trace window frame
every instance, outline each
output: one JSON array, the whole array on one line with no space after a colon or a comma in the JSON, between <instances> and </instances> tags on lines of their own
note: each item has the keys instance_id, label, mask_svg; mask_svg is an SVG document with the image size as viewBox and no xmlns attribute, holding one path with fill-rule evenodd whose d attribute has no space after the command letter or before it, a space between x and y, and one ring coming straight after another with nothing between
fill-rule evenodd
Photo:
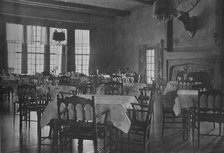
<instances>
[{"instance_id":1,"label":"window frame","mask_svg":"<svg viewBox=\"0 0 224 153\"><path fill-rule=\"evenodd\" d=\"M75 29L74 32L75 45L74 52L75 64L76 72L83 73L87 75L89 74L89 70L90 56L90 29ZM76 35L76 31L87 31L88 33L88 42L86 43L84 42L83 44L81 41L81 44L76 42L78 41L75 39L79 36ZM79 69L77 57L80 57L80 62L81 60L80 67ZM81 47L81 53L77 51L79 47L80 49ZM87 61L84 60L85 55L87 57ZM84 53L83 53L86 48L88 51ZM87 64L83 64L86 62L87 62ZM87 68L84 67L88 66L87 67ZM85 45L86 44L88 45Z\"/></svg>"},{"instance_id":2,"label":"window frame","mask_svg":"<svg viewBox=\"0 0 224 153\"><path fill-rule=\"evenodd\" d=\"M156 60L157 58L156 53L156 49L152 47L146 47L145 50L145 54L146 62L145 60L146 67L145 71L147 72L145 72L146 76L146 82L147 84L151 84L153 83L152 80L155 80L156 76ZM153 51L154 53L148 56L148 50L149 51ZM153 61L148 61L148 57L152 60L154 61L152 62Z\"/></svg>"}]
</instances>

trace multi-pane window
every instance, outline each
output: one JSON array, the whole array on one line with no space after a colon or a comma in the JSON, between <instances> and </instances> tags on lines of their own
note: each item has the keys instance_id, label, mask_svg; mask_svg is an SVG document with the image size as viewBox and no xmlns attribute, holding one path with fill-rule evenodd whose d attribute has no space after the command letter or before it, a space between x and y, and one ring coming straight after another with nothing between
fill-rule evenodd
<instances>
[{"instance_id":1,"label":"multi-pane window","mask_svg":"<svg viewBox=\"0 0 224 153\"><path fill-rule=\"evenodd\" d=\"M15 24L7 23L6 26L7 39L8 55L8 67L10 68L14 68L13 74L14 73L21 73L21 69L22 65L21 61L22 57L22 52L23 34L23 26L18 24Z\"/></svg>"},{"instance_id":2,"label":"multi-pane window","mask_svg":"<svg viewBox=\"0 0 224 153\"><path fill-rule=\"evenodd\" d=\"M90 48L90 31L88 30L77 29L76 31L75 29L75 60L76 72L83 73L88 75L89 71L89 66Z\"/></svg>"},{"instance_id":3,"label":"multi-pane window","mask_svg":"<svg viewBox=\"0 0 224 153\"><path fill-rule=\"evenodd\" d=\"M43 73L44 65L44 45L36 44L28 44L28 74L35 74L37 72L41 73L42 71Z\"/></svg>"},{"instance_id":4,"label":"multi-pane window","mask_svg":"<svg viewBox=\"0 0 224 153\"><path fill-rule=\"evenodd\" d=\"M27 26L27 43L28 59L28 74L34 74L37 72L42 73L44 69L44 46L46 42L46 29L45 27L35 26Z\"/></svg>"},{"instance_id":5,"label":"multi-pane window","mask_svg":"<svg viewBox=\"0 0 224 153\"><path fill-rule=\"evenodd\" d=\"M146 52L146 69L147 83L150 83L148 84L152 83L152 79L156 78L155 77L155 50L153 49L147 49Z\"/></svg>"}]
</instances>

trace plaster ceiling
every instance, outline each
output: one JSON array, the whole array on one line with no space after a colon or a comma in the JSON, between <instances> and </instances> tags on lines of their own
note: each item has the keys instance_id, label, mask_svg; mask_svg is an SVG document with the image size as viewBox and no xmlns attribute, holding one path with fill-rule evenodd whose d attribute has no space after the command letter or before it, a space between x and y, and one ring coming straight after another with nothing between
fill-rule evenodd
<instances>
[{"instance_id":1,"label":"plaster ceiling","mask_svg":"<svg viewBox=\"0 0 224 153\"><path fill-rule=\"evenodd\" d=\"M54 1L58 1L71 3L82 4L87 5L100 7L113 9L122 10L131 10L143 5L145 5L151 3L152 3L153 0L52 0Z\"/></svg>"},{"instance_id":2,"label":"plaster ceiling","mask_svg":"<svg viewBox=\"0 0 224 153\"><path fill-rule=\"evenodd\" d=\"M69 11L87 13L98 15L109 16L120 16L129 15L131 11L131 10L135 9L144 5L152 5L155 0L0 0L1 1L15 5L24 5L29 6L46 8L61 9Z\"/></svg>"}]
</instances>

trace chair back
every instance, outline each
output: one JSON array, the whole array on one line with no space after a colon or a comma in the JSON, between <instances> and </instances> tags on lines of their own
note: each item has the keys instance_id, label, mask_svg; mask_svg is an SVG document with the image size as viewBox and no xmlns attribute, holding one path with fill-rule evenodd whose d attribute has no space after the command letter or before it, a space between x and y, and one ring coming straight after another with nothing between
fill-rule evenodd
<instances>
[{"instance_id":1,"label":"chair back","mask_svg":"<svg viewBox=\"0 0 224 153\"><path fill-rule=\"evenodd\" d=\"M161 99L162 98L161 102L162 100L162 107L165 108L173 108L173 107L175 103L175 99L177 96L177 91L171 91L166 94L167 95L162 95Z\"/></svg>"},{"instance_id":2,"label":"chair back","mask_svg":"<svg viewBox=\"0 0 224 153\"><path fill-rule=\"evenodd\" d=\"M71 84L71 80L70 77L66 76L60 76L58 77L59 83L59 85L70 85Z\"/></svg>"},{"instance_id":3,"label":"chair back","mask_svg":"<svg viewBox=\"0 0 224 153\"><path fill-rule=\"evenodd\" d=\"M117 74L113 74L111 77L111 82L116 82L123 83L123 81L122 76Z\"/></svg>"},{"instance_id":4,"label":"chair back","mask_svg":"<svg viewBox=\"0 0 224 153\"><path fill-rule=\"evenodd\" d=\"M112 81L110 82L105 82L104 86L105 84L105 93L103 94L108 95L123 95L123 83Z\"/></svg>"},{"instance_id":5,"label":"chair back","mask_svg":"<svg viewBox=\"0 0 224 153\"><path fill-rule=\"evenodd\" d=\"M24 85L19 85L18 88L18 97L23 96L24 96L30 99L36 99L37 95L37 90L35 85L27 84L22 84Z\"/></svg>"},{"instance_id":6,"label":"chair back","mask_svg":"<svg viewBox=\"0 0 224 153\"><path fill-rule=\"evenodd\" d=\"M140 89L139 90L140 94L138 98L138 101L141 103L145 103L146 104L153 100L153 97L155 93L155 89L152 87L145 87Z\"/></svg>"},{"instance_id":7,"label":"chair back","mask_svg":"<svg viewBox=\"0 0 224 153\"><path fill-rule=\"evenodd\" d=\"M40 84L39 83L39 81L37 77L33 76L29 76L29 84L36 85Z\"/></svg>"},{"instance_id":8,"label":"chair back","mask_svg":"<svg viewBox=\"0 0 224 153\"><path fill-rule=\"evenodd\" d=\"M87 99L80 97L74 95L74 96L63 98L62 96L61 98L58 96L57 100L58 118L60 121L65 123L71 126L75 126L81 128L94 128L96 127L96 123L95 108L94 97L91 98L93 99Z\"/></svg>"},{"instance_id":9,"label":"chair back","mask_svg":"<svg viewBox=\"0 0 224 153\"><path fill-rule=\"evenodd\" d=\"M51 95L48 93L44 94L42 94L38 95L38 104L36 105L40 105L42 108L42 106L45 107L51 102Z\"/></svg>"},{"instance_id":10,"label":"chair back","mask_svg":"<svg viewBox=\"0 0 224 153\"><path fill-rule=\"evenodd\" d=\"M208 111L212 110L214 111L221 110L224 106L223 102L224 100L224 95L223 91L214 89L212 89L205 91L199 90L198 93L198 101L196 106L201 110L205 112Z\"/></svg>"},{"instance_id":11,"label":"chair back","mask_svg":"<svg viewBox=\"0 0 224 153\"><path fill-rule=\"evenodd\" d=\"M194 81L186 80L178 80L178 90L192 90L195 84L195 82Z\"/></svg>"},{"instance_id":12,"label":"chair back","mask_svg":"<svg viewBox=\"0 0 224 153\"><path fill-rule=\"evenodd\" d=\"M19 105L19 109L22 110L22 109L26 110L27 108L32 106L32 109L35 110L36 110L38 102L37 91L36 87L35 85L27 84L22 84L24 85L19 85L18 87L18 91Z\"/></svg>"}]
</instances>

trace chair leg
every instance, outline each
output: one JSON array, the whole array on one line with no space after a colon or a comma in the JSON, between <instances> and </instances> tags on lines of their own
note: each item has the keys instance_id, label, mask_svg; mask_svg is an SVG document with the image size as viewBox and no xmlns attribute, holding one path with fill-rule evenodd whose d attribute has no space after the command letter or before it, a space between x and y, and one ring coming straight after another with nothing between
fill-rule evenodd
<instances>
[{"instance_id":1,"label":"chair leg","mask_svg":"<svg viewBox=\"0 0 224 153\"><path fill-rule=\"evenodd\" d=\"M130 153L130 149L131 137L129 133L128 134L128 152Z\"/></svg>"},{"instance_id":2,"label":"chair leg","mask_svg":"<svg viewBox=\"0 0 224 153\"><path fill-rule=\"evenodd\" d=\"M200 121L198 121L198 149L200 145Z\"/></svg>"},{"instance_id":3,"label":"chair leg","mask_svg":"<svg viewBox=\"0 0 224 153\"><path fill-rule=\"evenodd\" d=\"M37 115L37 119L38 117L37 121L38 119L37 126L38 140L38 148L41 148L41 130L40 123L41 115L38 111Z\"/></svg>"},{"instance_id":4,"label":"chair leg","mask_svg":"<svg viewBox=\"0 0 224 153\"><path fill-rule=\"evenodd\" d=\"M98 153L97 144L97 138L93 140L94 146L94 153Z\"/></svg>"},{"instance_id":5,"label":"chair leg","mask_svg":"<svg viewBox=\"0 0 224 153\"><path fill-rule=\"evenodd\" d=\"M192 140L194 143L194 137L195 125L195 121L192 117L191 121L192 131Z\"/></svg>"},{"instance_id":6,"label":"chair leg","mask_svg":"<svg viewBox=\"0 0 224 153\"><path fill-rule=\"evenodd\" d=\"M16 103L13 103L13 121L15 124L15 120L16 110Z\"/></svg>"},{"instance_id":7,"label":"chair leg","mask_svg":"<svg viewBox=\"0 0 224 153\"><path fill-rule=\"evenodd\" d=\"M219 135L221 135L221 131L222 123L219 123Z\"/></svg>"},{"instance_id":8,"label":"chair leg","mask_svg":"<svg viewBox=\"0 0 224 153\"><path fill-rule=\"evenodd\" d=\"M164 128L165 118L165 114L163 112L162 119L162 137L164 137Z\"/></svg>"},{"instance_id":9,"label":"chair leg","mask_svg":"<svg viewBox=\"0 0 224 153\"><path fill-rule=\"evenodd\" d=\"M78 152L81 153L82 153L83 149L83 141L84 140L80 139L78 141Z\"/></svg>"},{"instance_id":10,"label":"chair leg","mask_svg":"<svg viewBox=\"0 0 224 153\"><path fill-rule=\"evenodd\" d=\"M22 120L23 116L22 118L23 112L24 111L20 111L20 115L19 113L20 117L19 125L20 129L20 135L22 131Z\"/></svg>"}]
</instances>

